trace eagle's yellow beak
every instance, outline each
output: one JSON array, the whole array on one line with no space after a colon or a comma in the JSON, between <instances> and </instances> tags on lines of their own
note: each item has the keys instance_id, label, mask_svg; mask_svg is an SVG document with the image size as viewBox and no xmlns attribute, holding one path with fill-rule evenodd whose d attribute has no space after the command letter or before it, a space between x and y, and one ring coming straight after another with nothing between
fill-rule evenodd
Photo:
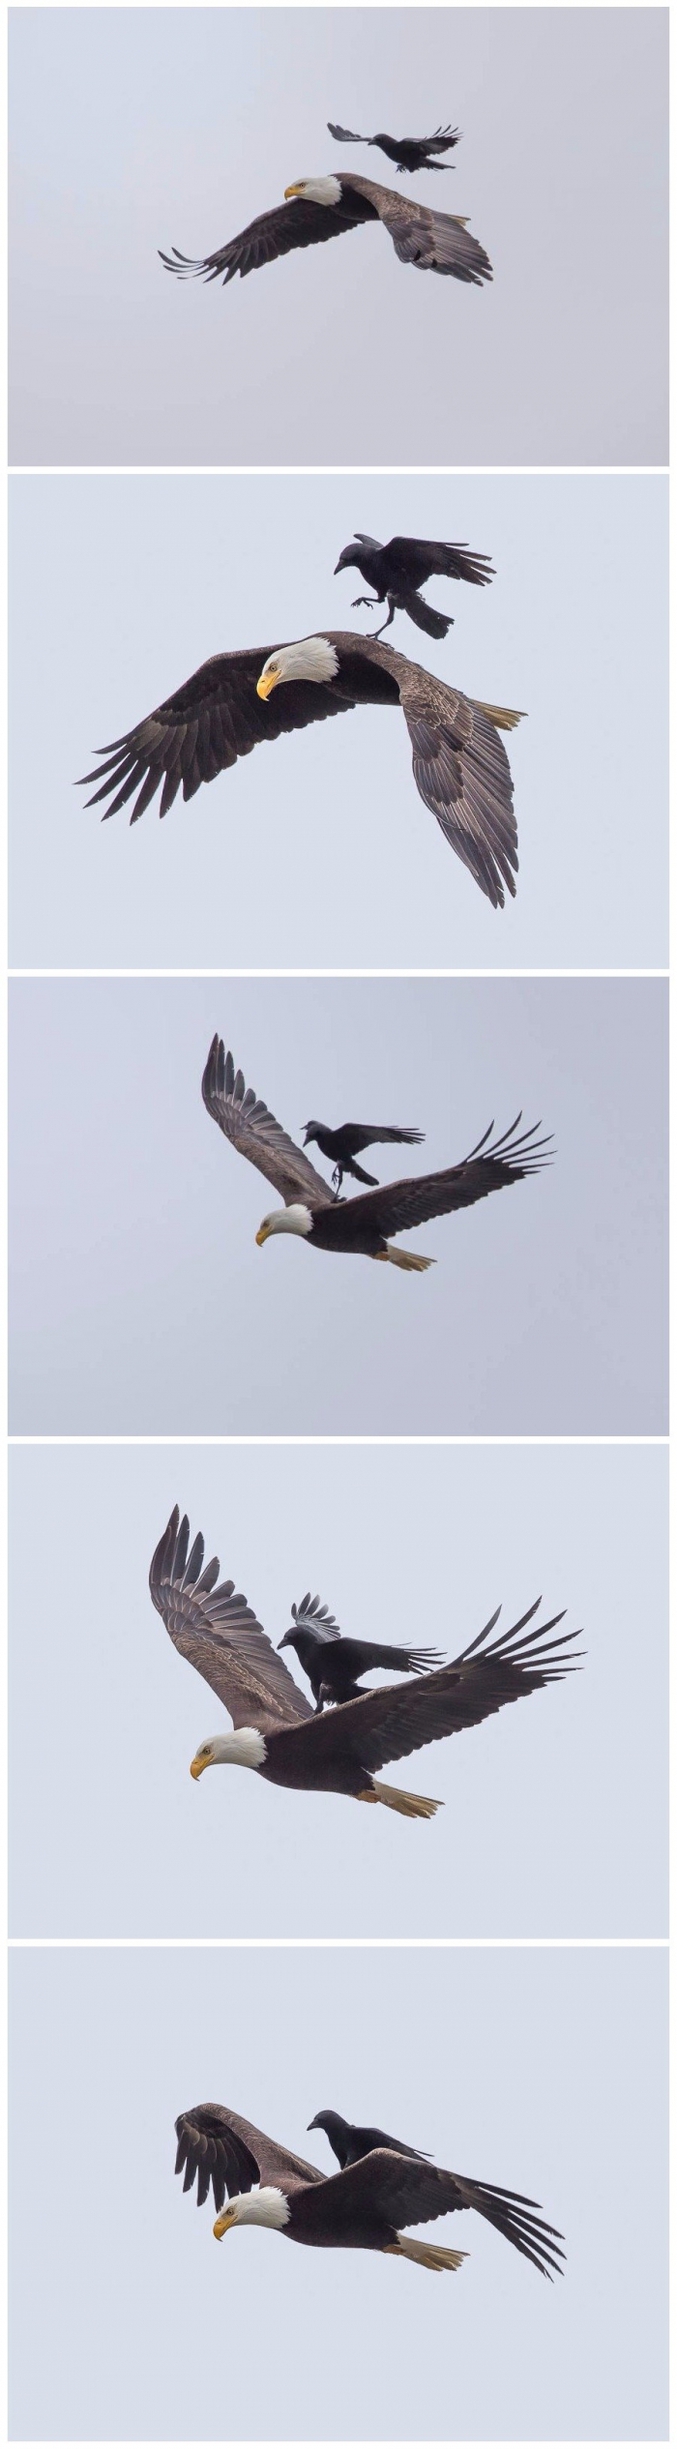
<instances>
[{"instance_id":1,"label":"eagle's yellow beak","mask_svg":"<svg viewBox=\"0 0 677 2449\"><path fill-rule=\"evenodd\" d=\"M262 1226L257 1232L255 1237L257 1246L263 1246L263 1245L268 1237L268 1232L266 1228Z\"/></svg>"},{"instance_id":2,"label":"eagle's yellow beak","mask_svg":"<svg viewBox=\"0 0 677 2449\"><path fill-rule=\"evenodd\" d=\"M229 2228L234 2224L230 2208L228 2205L214 2223L213 2232L215 2238L220 2241Z\"/></svg>"},{"instance_id":3,"label":"eagle's yellow beak","mask_svg":"<svg viewBox=\"0 0 677 2449\"><path fill-rule=\"evenodd\" d=\"M207 1760L197 1755L191 1760L190 1771L191 1777L197 1780L201 1775L208 1764Z\"/></svg>"},{"instance_id":4,"label":"eagle's yellow beak","mask_svg":"<svg viewBox=\"0 0 677 2449\"><path fill-rule=\"evenodd\" d=\"M304 182L296 182L289 185L284 191L285 201L293 198L302 192Z\"/></svg>"},{"instance_id":5,"label":"eagle's yellow beak","mask_svg":"<svg viewBox=\"0 0 677 2449\"><path fill-rule=\"evenodd\" d=\"M258 695L266 701L279 681L280 675L276 670L263 671L256 685Z\"/></svg>"}]
</instances>

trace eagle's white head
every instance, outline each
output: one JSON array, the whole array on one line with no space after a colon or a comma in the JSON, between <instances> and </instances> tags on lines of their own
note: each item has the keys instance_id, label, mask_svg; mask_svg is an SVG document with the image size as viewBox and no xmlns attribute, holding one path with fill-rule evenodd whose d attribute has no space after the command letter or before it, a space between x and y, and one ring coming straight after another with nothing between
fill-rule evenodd
<instances>
[{"instance_id":1,"label":"eagle's white head","mask_svg":"<svg viewBox=\"0 0 677 2449\"><path fill-rule=\"evenodd\" d=\"M304 1204L299 1202L274 1210L263 1219L255 1237L258 1246L262 1246L269 1237L281 1233L289 1233L304 1237L309 1236L313 1226L313 1217L311 1212Z\"/></svg>"},{"instance_id":2,"label":"eagle's white head","mask_svg":"<svg viewBox=\"0 0 677 2449\"><path fill-rule=\"evenodd\" d=\"M290 2217L290 2207L287 2198L279 2188L270 2186L254 2189L250 2193L235 2195L228 2201L214 2224L213 2234L220 2241L226 2233L237 2225L259 2225L279 2230L285 2227Z\"/></svg>"},{"instance_id":3,"label":"eagle's white head","mask_svg":"<svg viewBox=\"0 0 677 2449\"><path fill-rule=\"evenodd\" d=\"M255 1769L261 1766L266 1757L267 1748L264 1738L257 1729L242 1727L217 1738L207 1741L200 1745L190 1765L191 1776L197 1780L209 1766L222 1764L237 1765Z\"/></svg>"},{"instance_id":4,"label":"eagle's white head","mask_svg":"<svg viewBox=\"0 0 677 2449\"><path fill-rule=\"evenodd\" d=\"M338 671L338 657L335 649L328 639L315 636L276 649L267 659L257 683L257 694L265 700L280 683L302 679L317 683L332 682Z\"/></svg>"},{"instance_id":5,"label":"eagle's white head","mask_svg":"<svg viewBox=\"0 0 677 2449\"><path fill-rule=\"evenodd\" d=\"M286 200L296 199L307 200L332 208L342 201L342 191L340 179L332 174L303 180L295 181L284 190Z\"/></svg>"}]
</instances>

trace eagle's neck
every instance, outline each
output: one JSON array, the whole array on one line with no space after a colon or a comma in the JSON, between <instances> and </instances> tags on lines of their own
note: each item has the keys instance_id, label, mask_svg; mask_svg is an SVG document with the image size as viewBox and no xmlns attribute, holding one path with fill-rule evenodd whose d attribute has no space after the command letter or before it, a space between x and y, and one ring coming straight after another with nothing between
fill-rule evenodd
<instances>
[{"instance_id":1,"label":"eagle's neck","mask_svg":"<svg viewBox=\"0 0 677 2449\"><path fill-rule=\"evenodd\" d=\"M256 1728L243 1727L215 1740L213 1748L213 1759L216 1764L238 1765L253 1769L260 1767L266 1758L267 1748L264 1738Z\"/></svg>"},{"instance_id":2,"label":"eagle's neck","mask_svg":"<svg viewBox=\"0 0 677 2449\"><path fill-rule=\"evenodd\" d=\"M298 184L297 199L303 201L309 200L327 207L334 207L342 202L342 187L339 177L333 174L309 178Z\"/></svg>"},{"instance_id":3,"label":"eagle's neck","mask_svg":"<svg viewBox=\"0 0 677 2449\"><path fill-rule=\"evenodd\" d=\"M270 1232L285 1232L305 1237L311 1233L313 1226L313 1217L311 1212L303 1203L293 1203L273 1213L268 1228Z\"/></svg>"},{"instance_id":4,"label":"eagle's neck","mask_svg":"<svg viewBox=\"0 0 677 2449\"><path fill-rule=\"evenodd\" d=\"M290 2219L290 2207L286 2195L278 2187L266 2186L233 2198L230 2208L236 2210L236 2224L251 2224L282 2230Z\"/></svg>"}]
</instances>

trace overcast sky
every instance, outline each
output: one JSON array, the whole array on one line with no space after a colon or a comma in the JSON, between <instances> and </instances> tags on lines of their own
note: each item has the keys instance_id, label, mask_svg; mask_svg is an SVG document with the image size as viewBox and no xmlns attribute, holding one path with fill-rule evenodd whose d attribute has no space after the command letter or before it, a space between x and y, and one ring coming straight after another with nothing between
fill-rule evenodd
<instances>
[{"instance_id":1,"label":"overcast sky","mask_svg":"<svg viewBox=\"0 0 677 2449\"><path fill-rule=\"evenodd\" d=\"M663 1936L666 1925L666 1454L656 1447L296 1446L31 1447L12 1451L12 1933L22 1937ZM229 1725L211 1691L173 1648L147 1592L149 1560L177 1499L276 1644L291 1621L290 1606L311 1585L337 1615L343 1633L392 1642L431 1643L453 1658L501 1604L505 1629L543 1592L540 1622L566 1607L565 1631L581 1626L585 1665L566 1681L388 1769L390 1781L440 1798L445 1807L426 1830L326 1795L294 1795L225 1767L192 1782L188 1765L199 1742ZM302 1690L307 1684L292 1652L284 1653Z\"/></svg>"},{"instance_id":2,"label":"overcast sky","mask_svg":"<svg viewBox=\"0 0 677 2449\"><path fill-rule=\"evenodd\" d=\"M650 1434L665 1433L665 1109L666 989L660 981L232 981L208 980L15 982L12 992L12 1431L33 1434ZM554 1133L557 1155L546 1171L408 1237L439 1263L422 1278L313 1250L287 1235L257 1248L254 1234L276 1200L264 1178L229 1146L202 1104L200 1081L213 1033L230 1043L248 1081L295 1137L309 1112L335 1123L353 1116L419 1126L427 1135L411 1171L436 1170L464 1157L492 1122L505 1130L517 1115ZM381 1152L373 1171L397 1179L401 1164Z\"/></svg>"},{"instance_id":3,"label":"overcast sky","mask_svg":"<svg viewBox=\"0 0 677 2449\"><path fill-rule=\"evenodd\" d=\"M13 1959L13 2117L20 2140L14 2167L11 2437L25 2439L662 2439L666 2429L667 1958L663 1950L187 1951L26 1952ZM184 2196L173 2172L175 2115L205 2098L221 2099L329 2173L333 2163L324 2136L305 2137L310 2117L327 2105L396 2133L459 2172L532 2195L567 2238L567 2274L551 2287L478 2216L457 2216L425 2232L470 2252L460 2272L442 2279L376 2255L304 2251L260 2230L238 2232L216 2247L212 2214Z\"/></svg>"},{"instance_id":4,"label":"overcast sky","mask_svg":"<svg viewBox=\"0 0 677 2449\"><path fill-rule=\"evenodd\" d=\"M667 480L611 477L379 477L20 478L13 483L11 960L18 967L652 967L667 961L666 591ZM96 762L94 751L146 715L212 653L258 643L262 649L325 625L369 632L383 616L350 609L365 584L355 571L332 577L340 551L356 528L386 539L399 532L463 540L493 558L497 577L488 589L430 581L428 599L455 618L446 642L430 641L399 615L388 640L469 694L526 710L528 718L508 741L521 849L517 899L496 913L451 851L415 788L403 716L365 709L257 752L158 824L157 801L130 832L127 809L105 825L73 782Z\"/></svg>"},{"instance_id":5,"label":"overcast sky","mask_svg":"<svg viewBox=\"0 0 677 2449\"><path fill-rule=\"evenodd\" d=\"M667 9L61 9L12 12L12 460L42 464L655 464L666 460ZM158 247L202 257L281 200L291 179L353 169L444 210L467 216L494 263L494 284L480 289L402 266L382 228L360 229L339 245L302 251L228 288L172 280L158 261ZM334 145L325 123L419 133L442 119L463 129L453 170L402 181L380 153Z\"/></svg>"}]
</instances>

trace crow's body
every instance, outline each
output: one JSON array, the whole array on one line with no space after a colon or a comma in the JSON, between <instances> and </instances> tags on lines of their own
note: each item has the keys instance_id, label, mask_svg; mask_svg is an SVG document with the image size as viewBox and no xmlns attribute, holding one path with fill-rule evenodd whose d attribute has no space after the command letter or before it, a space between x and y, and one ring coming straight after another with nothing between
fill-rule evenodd
<instances>
[{"instance_id":1,"label":"crow's body","mask_svg":"<svg viewBox=\"0 0 677 2449\"><path fill-rule=\"evenodd\" d=\"M397 536L384 545L370 536L358 532L351 544L342 550L334 575L354 566L374 592L374 596L353 598L353 608L372 607L384 602L388 605L387 619L372 637L378 639L392 623L397 610L404 612L418 628L436 639L445 637L454 617L443 615L427 603L419 591L431 576L438 575L482 586L490 582L494 574L490 560L469 550L465 545Z\"/></svg>"},{"instance_id":2,"label":"crow's body","mask_svg":"<svg viewBox=\"0 0 677 2449\"><path fill-rule=\"evenodd\" d=\"M386 2149L417 2161L429 2161L431 2155L419 2151L399 2141L380 2129L359 2127L350 2124L334 2111L321 2111L310 2122L307 2131L318 2129L325 2131L331 2148L341 2168L349 2167L373 2150Z\"/></svg>"},{"instance_id":3,"label":"crow's body","mask_svg":"<svg viewBox=\"0 0 677 2449\"><path fill-rule=\"evenodd\" d=\"M327 123L329 132L338 143L361 143L380 149L389 160L395 164L399 174L406 172L412 174L424 169L433 170L445 170L456 166L433 158L438 154L452 150L460 140L460 131L447 126L436 129L431 137L418 140L405 137L399 140L381 131L369 139L332 123Z\"/></svg>"},{"instance_id":4,"label":"crow's body","mask_svg":"<svg viewBox=\"0 0 677 2449\"><path fill-rule=\"evenodd\" d=\"M292 1606L293 1625L278 1644L278 1650L291 1645L311 1685L318 1715L327 1704L339 1705L359 1697L364 1689L356 1678L373 1671L419 1674L443 1664L442 1654L436 1649L388 1645L342 1637L336 1621L309 1591L298 1606Z\"/></svg>"},{"instance_id":5,"label":"crow's body","mask_svg":"<svg viewBox=\"0 0 677 2449\"><path fill-rule=\"evenodd\" d=\"M420 1144L425 1136L419 1129L380 1126L370 1126L348 1123L334 1130L312 1118L304 1127L304 1147L316 1142L325 1157L334 1165L333 1181L336 1192L340 1193L344 1174L348 1173L365 1186L378 1188L378 1181L355 1162L357 1155L372 1144Z\"/></svg>"}]
</instances>

